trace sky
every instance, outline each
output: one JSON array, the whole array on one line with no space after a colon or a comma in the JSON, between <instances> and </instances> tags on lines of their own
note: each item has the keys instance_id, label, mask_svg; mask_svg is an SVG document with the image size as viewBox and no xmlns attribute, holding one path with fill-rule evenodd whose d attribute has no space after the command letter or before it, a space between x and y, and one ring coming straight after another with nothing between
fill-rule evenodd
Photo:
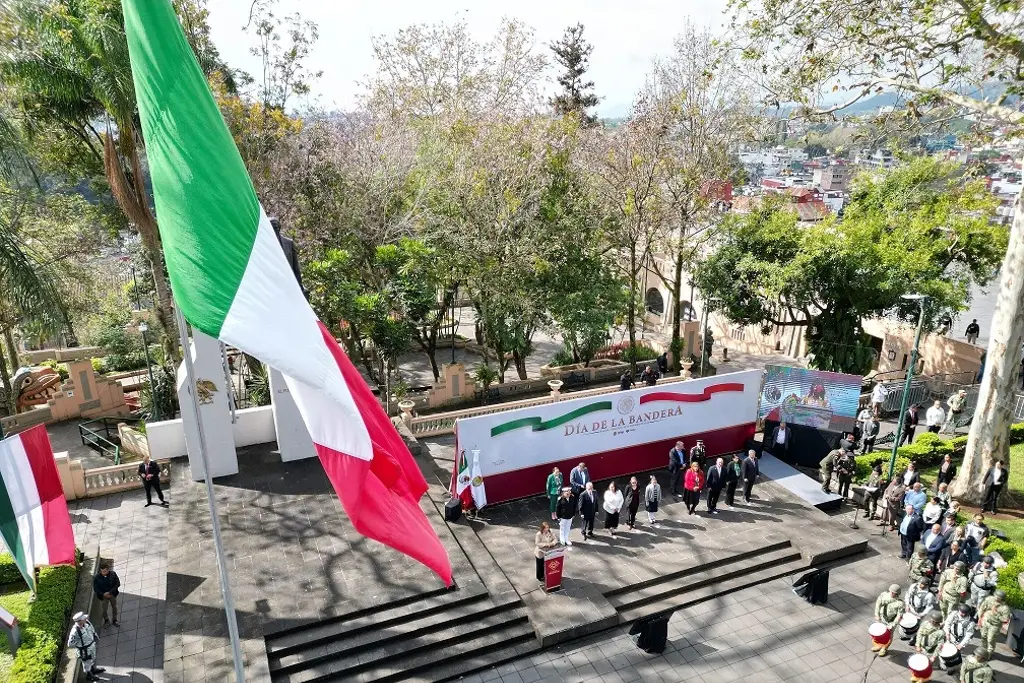
<instances>
[{"instance_id":1,"label":"sky","mask_svg":"<svg viewBox=\"0 0 1024 683\"><path fill-rule=\"evenodd\" d=\"M584 37L594 45L589 74L602 101L596 112L605 117L625 116L649 69L652 58L670 53L673 39L688 18L699 26L720 30L724 23L725 0L699 0L687 2L664 0L520 0L516 3L437 0L279 0L276 11L281 17L297 11L319 25L320 38L309 60L309 69L324 72L312 91L316 104L327 108L348 109L355 104L360 81L375 70L370 37L391 34L412 24L466 21L473 36L482 42L493 36L503 16L516 17L535 29L539 49L559 38L566 27L579 22L585 25ZM209 4L212 38L228 65L255 73L260 62L248 53L254 38L241 29L247 22L251 0L211 0Z\"/></svg>"}]
</instances>

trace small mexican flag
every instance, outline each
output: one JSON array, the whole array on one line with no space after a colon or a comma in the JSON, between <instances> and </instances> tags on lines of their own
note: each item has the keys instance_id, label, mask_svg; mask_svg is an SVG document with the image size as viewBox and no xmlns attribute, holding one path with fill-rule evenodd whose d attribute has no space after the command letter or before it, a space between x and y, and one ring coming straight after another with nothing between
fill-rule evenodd
<instances>
[{"instance_id":1,"label":"small mexican flag","mask_svg":"<svg viewBox=\"0 0 1024 683\"><path fill-rule=\"evenodd\" d=\"M467 509L472 505L473 501L471 481L471 472L470 467L465 450L460 450L456 476L456 496L460 499L463 509Z\"/></svg>"},{"instance_id":2,"label":"small mexican flag","mask_svg":"<svg viewBox=\"0 0 1024 683\"><path fill-rule=\"evenodd\" d=\"M34 568L40 566L75 563L75 542L67 505L48 435L44 425L39 425L0 441L0 535L31 590L36 591Z\"/></svg>"}]
</instances>

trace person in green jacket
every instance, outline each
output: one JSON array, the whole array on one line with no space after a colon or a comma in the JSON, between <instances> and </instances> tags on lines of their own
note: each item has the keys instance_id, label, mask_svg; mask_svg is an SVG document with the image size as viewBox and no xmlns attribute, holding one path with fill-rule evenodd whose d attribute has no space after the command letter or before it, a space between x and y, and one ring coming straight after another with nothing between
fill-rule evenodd
<instances>
[{"instance_id":1,"label":"person in green jacket","mask_svg":"<svg viewBox=\"0 0 1024 683\"><path fill-rule=\"evenodd\" d=\"M546 484L546 493L549 499L549 506L552 519L556 519L556 506L559 499L563 481L562 476L558 467L554 467L551 474L548 476Z\"/></svg>"}]
</instances>

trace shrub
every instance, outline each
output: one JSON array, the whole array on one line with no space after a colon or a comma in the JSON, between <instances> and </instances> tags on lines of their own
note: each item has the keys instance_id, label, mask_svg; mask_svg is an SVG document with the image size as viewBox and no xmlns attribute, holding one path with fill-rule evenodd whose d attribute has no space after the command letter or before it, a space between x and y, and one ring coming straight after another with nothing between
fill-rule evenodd
<instances>
[{"instance_id":1,"label":"shrub","mask_svg":"<svg viewBox=\"0 0 1024 683\"><path fill-rule=\"evenodd\" d=\"M622 354L621 360L627 362L639 362L657 359L659 354L653 349L647 346L639 344L631 349L627 348Z\"/></svg>"},{"instance_id":2,"label":"shrub","mask_svg":"<svg viewBox=\"0 0 1024 683\"><path fill-rule=\"evenodd\" d=\"M41 365L49 368L57 372L62 382L63 381L69 379L69 372L66 364L60 363L52 359L47 359L42 362Z\"/></svg>"},{"instance_id":3,"label":"shrub","mask_svg":"<svg viewBox=\"0 0 1024 683\"><path fill-rule=\"evenodd\" d=\"M592 359L609 359L630 362L631 357L635 355L635 361L653 360L658 356L657 352L650 348L646 343L638 341L631 352L629 341L625 341L604 346L595 351Z\"/></svg>"},{"instance_id":4,"label":"shrub","mask_svg":"<svg viewBox=\"0 0 1024 683\"><path fill-rule=\"evenodd\" d=\"M12 556L8 552L0 553L0 586L4 587L17 584L24 588L26 585L22 576Z\"/></svg>"},{"instance_id":5,"label":"shrub","mask_svg":"<svg viewBox=\"0 0 1024 683\"><path fill-rule=\"evenodd\" d=\"M1024 422L1012 424L1010 431L1010 443L1017 443L1024 442Z\"/></svg>"},{"instance_id":6,"label":"shrub","mask_svg":"<svg viewBox=\"0 0 1024 683\"><path fill-rule=\"evenodd\" d=\"M572 351L567 345L564 344L555 354L551 362L551 366L563 366L575 364Z\"/></svg>"},{"instance_id":7,"label":"shrub","mask_svg":"<svg viewBox=\"0 0 1024 683\"><path fill-rule=\"evenodd\" d=\"M102 374L107 371L106 364L102 358L91 358L91 364L93 369L96 374Z\"/></svg>"},{"instance_id":8,"label":"shrub","mask_svg":"<svg viewBox=\"0 0 1024 683\"><path fill-rule=\"evenodd\" d=\"M54 679L60 656L64 648L64 638L77 587L78 567L67 565L40 568L37 599L30 607L29 619L21 628L22 643L16 655L9 679L9 683L37 683Z\"/></svg>"},{"instance_id":9,"label":"shrub","mask_svg":"<svg viewBox=\"0 0 1024 683\"><path fill-rule=\"evenodd\" d=\"M140 397L141 413L145 419L154 419L158 413L161 420L173 419L179 408L175 378L169 367L157 365L153 367L153 383L151 387L148 377L144 382L140 390Z\"/></svg>"},{"instance_id":10,"label":"shrub","mask_svg":"<svg viewBox=\"0 0 1024 683\"><path fill-rule=\"evenodd\" d=\"M1013 609L1024 609L1024 592L1020 587L1017 576L1024 571L1024 553L1018 545L996 538L992 538L985 548L985 552L998 552L1003 559L1007 562L1007 566L999 571L998 587L1007 593L1007 602Z\"/></svg>"}]
</instances>

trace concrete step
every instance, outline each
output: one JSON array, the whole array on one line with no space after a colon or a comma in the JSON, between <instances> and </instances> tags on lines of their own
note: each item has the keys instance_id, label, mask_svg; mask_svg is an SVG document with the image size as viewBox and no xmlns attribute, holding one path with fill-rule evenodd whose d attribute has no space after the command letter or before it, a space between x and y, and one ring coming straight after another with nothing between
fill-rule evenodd
<instances>
[{"instance_id":1,"label":"concrete step","mask_svg":"<svg viewBox=\"0 0 1024 683\"><path fill-rule=\"evenodd\" d=\"M477 581L467 587L450 591L443 589L409 600L391 602L384 606L318 621L271 634L265 637L268 655L271 659L287 657L297 651L309 650L340 640L357 640L368 634L372 634L397 627L403 623L438 614L457 606L479 602L487 599L487 593Z\"/></svg>"},{"instance_id":2,"label":"concrete step","mask_svg":"<svg viewBox=\"0 0 1024 683\"><path fill-rule=\"evenodd\" d=\"M688 579L693 581L713 570L724 568L731 568L739 564L779 551L793 551L792 545L788 539L772 540L761 547L752 550L739 552L725 557L694 564L672 572L660 574L649 579L639 581L608 591L604 595L614 604L618 604L616 599L623 595L632 594L649 589L654 589L664 584L677 584Z\"/></svg>"},{"instance_id":3,"label":"concrete step","mask_svg":"<svg viewBox=\"0 0 1024 683\"><path fill-rule=\"evenodd\" d=\"M406 646L414 646L425 637L448 628L453 624L484 623L491 619L498 623L507 616L508 606L497 606L485 596L447 605L443 610L408 615L403 619L396 619L378 624L373 628L307 642L306 646L294 645L282 650L268 652L268 659L271 671L285 673L309 668L320 663L333 661L339 658L364 660L375 656L383 649L403 651Z\"/></svg>"},{"instance_id":4,"label":"concrete step","mask_svg":"<svg viewBox=\"0 0 1024 683\"><path fill-rule=\"evenodd\" d=\"M452 618L438 625L442 628L418 632L407 638L382 642L380 647L358 653L350 653L344 650L329 656L316 656L301 665L276 670L271 665L271 679L276 683L320 683L330 681L351 681L357 683L416 680L434 680L453 675L457 671L465 671L469 659L476 670L520 655L508 651L519 644L532 642L536 647L535 636L523 608L503 606L483 615L452 614ZM499 652L497 660L492 660L489 655Z\"/></svg>"},{"instance_id":5,"label":"concrete step","mask_svg":"<svg viewBox=\"0 0 1024 683\"><path fill-rule=\"evenodd\" d=\"M775 579L807 571L809 567L795 550L788 561L781 557L769 565L761 565L741 574L733 572L715 582L707 583L698 588L680 592L672 591L655 600L646 600L641 604L629 605L620 610L620 623L625 624L660 613L682 609L710 600L722 595L762 584Z\"/></svg>"}]
</instances>

